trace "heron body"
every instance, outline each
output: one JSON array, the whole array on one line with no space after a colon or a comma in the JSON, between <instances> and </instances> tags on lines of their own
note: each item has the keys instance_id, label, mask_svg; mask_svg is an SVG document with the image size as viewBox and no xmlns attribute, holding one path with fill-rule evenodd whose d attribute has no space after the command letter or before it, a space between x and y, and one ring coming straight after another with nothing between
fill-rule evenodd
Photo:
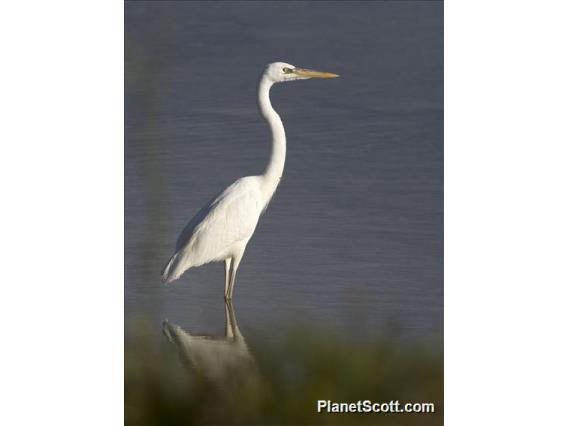
<instances>
[{"instance_id":1,"label":"heron body","mask_svg":"<svg viewBox=\"0 0 568 426\"><path fill-rule=\"evenodd\" d=\"M189 268L216 261L225 261L225 298L231 300L237 271L249 241L255 230L259 219L276 190L283 173L286 154L286 139L284 127L279 116L272 106L269 95L271 87L276 83L313 78L332 78L338 75L299 68L279 61L268 65L260 80L258 94L259 111L269 126L272 138L272 148L269 162L264 174L240 178L214 198L197 213L186 226L178 239L175 252L162 271L162 279L166 283L176 280Z\"/></svg>"}]
</instances>

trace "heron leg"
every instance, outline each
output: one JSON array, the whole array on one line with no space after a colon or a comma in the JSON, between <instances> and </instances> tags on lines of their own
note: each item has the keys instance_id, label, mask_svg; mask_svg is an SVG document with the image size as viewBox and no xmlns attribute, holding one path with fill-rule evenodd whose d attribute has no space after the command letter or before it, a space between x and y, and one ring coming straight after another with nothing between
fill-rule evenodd
<instances>
[{"instance_id":1,"label":"heron leg","mask_svg":"<svg viewBox=\"0 0 568 426\"><path fill-rule=\"evenodd\" d=\"M225 333L226 337L230 339L234 339L234 334L235 322L232 304L231 300L226 299L225 302L225 327L226 331Z\"/></svg>"},{"instance_id":2,"label":"heron leg","mask_svg":"<svg viewBox=\"0 0 568 426\"><path fill-rule=\"evenodd\" d=\"M229 284L228 293L225 294L225 298L231 301L236 277L237 268L238 269L243 254L242 253L232 258L230 273Z\"/></svg>"},{"instance_id":3,"label":"heron leg","mask_svg":"<svg viewBox=\"0 0 568 426\"><path fill-rule=\"evenodd\" d=\"M230 256L229 258L225 259L225 296L227 295L229 290L230 276L230 271L231 267L232 259Z\"/></svg>"}]
</instances>

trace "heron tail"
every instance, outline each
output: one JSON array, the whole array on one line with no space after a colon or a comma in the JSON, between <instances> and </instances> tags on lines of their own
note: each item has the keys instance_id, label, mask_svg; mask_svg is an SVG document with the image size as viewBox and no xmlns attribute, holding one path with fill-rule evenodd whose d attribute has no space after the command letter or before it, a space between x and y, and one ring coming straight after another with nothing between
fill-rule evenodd
<instances>
[{"instance_id":1,"label":"heron tail","mask_svg":"<svg viewBox=\"0 0 568 426\"><path fill-rule=\"evenodd\" d=\"M173 281L178 279L182 274L184 270L180 266L180 253L178 252L173 255L163 269L161 275L163 284L168 284Z\"/></svg>"}]
</instances>

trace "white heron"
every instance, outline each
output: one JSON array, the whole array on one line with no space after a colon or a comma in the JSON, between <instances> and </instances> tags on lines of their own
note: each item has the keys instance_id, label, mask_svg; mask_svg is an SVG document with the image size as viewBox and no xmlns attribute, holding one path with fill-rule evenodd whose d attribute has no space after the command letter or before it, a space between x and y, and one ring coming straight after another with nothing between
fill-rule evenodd
<instances>
[{"instance_id":1,"label":"white heron","mask_svg":"<svg viewBox=\"0 0 568 426\"><path fill-rule=\"evenodd\" d=\"M255 230L260 216L270 201L281 179L284 168L286 149L286 139L284 127L279 116L272 106L269 95L271 87L276 83L315 78L335 78L336 74L305 69L281 62L276 62L268 65L261 77L258 90L258 103L261 115L269 125L272 138L272 149L270 159L264 173L258 176L241 177L206 205L191 219L178 238L175 252L162 271L162 280L166 284L177 279L189 268L216 261L225 261L225 299L232 299L236 274L247 245Z\"/></svg>"}]
</instances>

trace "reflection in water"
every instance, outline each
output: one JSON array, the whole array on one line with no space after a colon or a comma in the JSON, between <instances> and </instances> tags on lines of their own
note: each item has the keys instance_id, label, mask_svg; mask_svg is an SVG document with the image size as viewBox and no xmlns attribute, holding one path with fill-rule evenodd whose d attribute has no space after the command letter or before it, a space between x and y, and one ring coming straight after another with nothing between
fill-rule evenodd
<instances>
[{"instance_id":1,"label":"reflection in water","mask_svg":"<svg viewBox=\"0 0 568 426\"><path fill-rule=\"evenodd\" d=\"M191 372L217 388L220 392L230 394L243 391L243 387L250 391L257 391L260 383L260 377L256 362L250 352L245 340L238 327L232 301L225 301L225 337L205 335L194 335L177 325L164 321L162 330L168 340L176 346L181 360Z\"/></svg>"},{"instance_id":2,"label":"reflection in water","mask_svg":"<svg viewBox=\"0 0 568 426\"><path fill-rule=\"evenodd\" d=\"M146 347L143 339L127 346L125 386L127 425L145 426L156 425L308 425L323 424L346 425L392 425L394 418L390 416L340 416L317 413L314 400L325 399L337 401L356 401L362 398L374 401L388 401L392 400L434 402L436 409L435 414L426 416L398 416L404 425L438 425L443 423L443 356L435 349L442 347L436 342L421 344L407 344L392 336L363 341L355 340L343 335L322 332L311 325L302 329L290 328L283 324L273 340L264 341L256 340L254 358L238 326L232 303L225 304L225 332L218 336L195 335L179 326L165 321L162 332L173 345L168 355L147 341ZM172 359L172 352L177 352L186 368L180 368L180 363Z\"/></svg>"}]
</instances>

